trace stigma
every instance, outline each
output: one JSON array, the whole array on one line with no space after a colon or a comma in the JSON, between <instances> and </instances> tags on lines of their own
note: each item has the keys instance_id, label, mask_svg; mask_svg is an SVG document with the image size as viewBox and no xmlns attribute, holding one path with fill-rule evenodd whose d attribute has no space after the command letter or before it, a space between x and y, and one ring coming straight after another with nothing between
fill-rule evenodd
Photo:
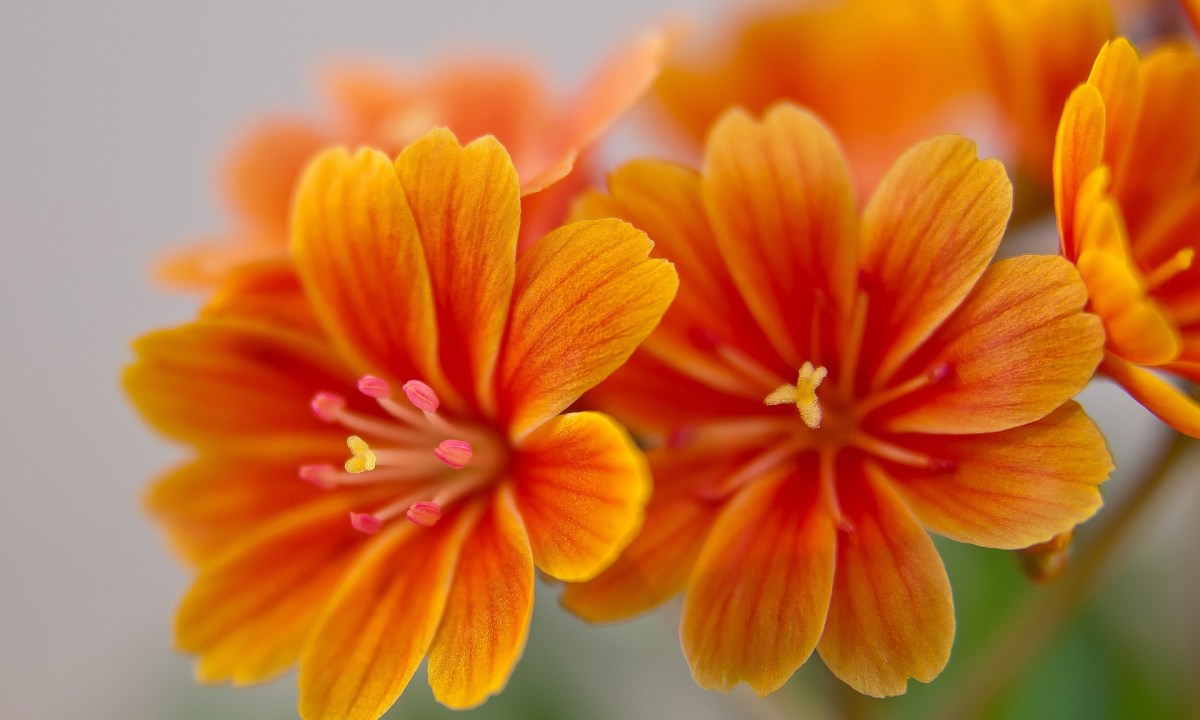
<instances>
[{"instance_id":1,"label":"stigma","mask_svg":"<svg viewBox=\"0 0 1200 720\"><path fill-rule=\"evenodd\" d=\"M799 371L797 382L793 385L782 385L770 393L764 400L765 405L794 404L806 426L814 430L820 428L823 416L820 402L816 394L817 389L829 374L824 366L815 366L810 362L805 362Z\"/></svg>"}]
</instances>

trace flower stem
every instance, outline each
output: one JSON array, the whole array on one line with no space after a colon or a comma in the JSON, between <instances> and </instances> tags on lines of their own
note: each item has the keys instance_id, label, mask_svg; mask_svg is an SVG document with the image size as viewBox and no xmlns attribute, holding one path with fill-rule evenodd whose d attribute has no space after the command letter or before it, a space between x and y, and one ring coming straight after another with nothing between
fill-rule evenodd
<instances>
[{"instance_id":1,"label":"flower stem","mask_svg":"<svg viewBox=\"0 0 1200 720\"><path fill-rule=\"evenodd\" d=\"M933 716L953 720L974 720L984 715L999 697L1037 656L1041 649L1091 590L1118 548L1137 524L1141 514L1166 484L1175 463L1193 441L1176 431L1161 456L1125 502L1115 510L1079 559L1058 582L1044 592L1033 596L1009 621L1001 625L1002 630L974 660L965 680L944 706L946 711Z\"/></svg>"}]
</instances>

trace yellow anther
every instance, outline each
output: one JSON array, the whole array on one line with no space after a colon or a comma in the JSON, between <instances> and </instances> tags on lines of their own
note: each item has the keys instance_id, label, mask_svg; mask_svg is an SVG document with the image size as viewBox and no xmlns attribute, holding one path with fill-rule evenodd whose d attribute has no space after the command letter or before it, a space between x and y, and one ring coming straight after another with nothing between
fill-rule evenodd
<instances>
[{"instance_id":1,"label":"yellow anther","mask_svg":"<svg viewBox=\"0 0 1200 720\"><path fill-rule=\"evenodd\" d=\"M374 470L376 466L376 455L361 437L354 435L347 438L347 445L352 455L344 464L345 470L350 473L355 474Z\"/></svg>"},{"instance_id":2,"label":"yellow anther","mask_svg":"<svg viewBox=\"0 0 1200 720\"><path fill-rule=\"evenodd\" d=\"M793 385L784 385L771 392L763 402L768 405L795 403L804 423L811 429L819 429L822 419L822 410L815 391L827 377L829 371L824 367L814 367L811 362L805 362L799 371L797 383Z\"/></svg>"}]
</instances>

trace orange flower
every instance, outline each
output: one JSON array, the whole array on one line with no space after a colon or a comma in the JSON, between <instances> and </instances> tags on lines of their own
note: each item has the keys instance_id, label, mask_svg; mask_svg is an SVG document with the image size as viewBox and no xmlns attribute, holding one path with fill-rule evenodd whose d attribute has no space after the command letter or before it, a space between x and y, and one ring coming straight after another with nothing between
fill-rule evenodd
<instances>
[{"instance_id":1,"label":"orange flower","mask_svg":"<svg viewBox=\"0 0 1200 720\"><path fill-rule=\"evenodd\" d=\"M1194 50L1182 45L1166 45L1141 61L1128 41L1120 38L1104 46L1097 58L1089 80L1072 93L1063 111L1055 157L1055 198L1064 255L1077 265L1090 293L1090 308L1103 319L1108 338L1102 370L1123 386L1132 396L1167 423L1192 437L1200 437L1200 403L1144 367L1154 367L1200 383L1200 263L1195 262L1200 240L1200 62Z\"/></svg>"},{"instance_id":2,"label":"orange flower","mask_svg":"<svg viewBox=\"0 0 1200 720\"><path fill-rule=\"evenodd\" d=\"M170 285L209 289L237 264L282 256L287 249L289 209L292 190L306 162L323 147L336 144L373 146L391 155L436 126L446 126L464 141L491 134L497 137L511 153L521 179L522 205L521 251L562 222L570 200L594 174L593 163L585 152L643 93L658 73L664 50L662 37L652 34L619 50L586 82L578 95L563 103L552 103L534 68L510 59L494 58L450 61L426 75L415 77L373 66L340 66L329 73L325 89L334 110L334 120L324 123L305 117L280 117L263 121L237 143L225 170L225 188L236 219L236 228L226 236L172 252L159 267L159 277Z\"/></svg>"},{"instance_id":3,"label":"orange flower","mask_svg":"<svg viewBox=\"0 0 1200 720\"><path fill-rule=\"evenodd\" d=\"M989 0L969 3L958 0L844 0L832 3L796 3L796 10L764 10L734 25L723 44L730 49L706 48L701 60L670 64L657 83L658 96L682 131L699 145L713 121L727 108L740 105L757 114L780 100L792 100L825 118L844 143L860 191L868 192L906 147L933 134L948 131L993 135L1021 162L1021 170L1048 191L1054 127L1067 93L1084 78L1094 53L1112 33L1110 12L1104 0Z\"/></svg>"},{"instance_id":4,"label":"orange flower","mask_svg":"<svg viewBox=\"0 0 1200 720\"><path fill-rule=\"evenodd\" d=\"M124 381L136 406L162 433L195 447L199 457L158 481L148 502L199 574L177 616L178 647L199 655L198 677L205 681L259 682L300 663L300 710L303 718L377 718L395 701L426 654L435 697L452 708L474 706L503 687L524 646L532 605L534 567L559 580L585 580L609 565L639 526L650 483L644 458L620 425L598 412L559 413L622 363L658 323L678 284L671 264L647 258L651 244L645 234L618 220L584 221L553 230L516 261L520 200L517 172L500 143L488 136L461 148L449 131L437 129L403 151L394 164L376 150L324 152L307 170L298 190L293 222L295 265L275 261L236 269L196 322L141 338Z\"/></svg>"},{"instance_id":5,"label":"orange flower","mask_svg":"<svg viewBox=\"0 0 1200 720\"><path fill-rule=\"evenodd\" d=\"M592 394L595 402L666 445L650 454L656 485L642 533L611 569L565 594L566 605L590 621L616 620L640 613L684 589L682 641L695 678L705 688L728 690L742 680L760 694L778 689L816 647L832 672L859 691L881 697L904 692L909 677L929 682L947 662L954 631L950 586L927 529L953 539L998 548L1019 548L1047 540L1089 518L1102 503L1097 487L1112 468L1101 434L1070 397L1086 385L1102 354L1103 332L1098 319L1082 312L1087 294L1071 264L1056 256L1019 257L990 264L1011 211L1011 187L1000 162L978 160L972 142L944 135L913 147L896 162L859 217L848 165L829 131L813 115L783 104L757 122L739 110L723 116L708 139L702 175L664 162L631 162L610 177L609 193L581 200L581 215L628 218L656 237L658 251L675 259L683 281L679 297L641 351Z\"/></svg>"}]
</instances>

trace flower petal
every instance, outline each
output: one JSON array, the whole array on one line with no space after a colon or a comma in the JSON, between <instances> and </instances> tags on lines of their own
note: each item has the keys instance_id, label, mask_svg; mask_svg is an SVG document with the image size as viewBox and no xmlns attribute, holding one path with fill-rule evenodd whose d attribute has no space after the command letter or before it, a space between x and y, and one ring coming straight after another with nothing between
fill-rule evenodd
<instances>
[{"instance_id":1,"label":"flower petal","mask_svg":"<svg viewBox=\"0 0 1200 720\"><path fill-rule=\"evenodd\" d=\"M281 251L286 248L285 230L295 183L305 165L331 138L305 118L280 118L261 121L235 144L224 173L230 202L254 225L273 230Z\"/></svg>"},{"instance_id":2,"label":"flower petal","mask_svg":"<svg viewBox=\"0 0 1200 720\"><path fill-rule=\"evenodd\" d=\"M998 433L958 436L912 436L904 444L953 462L955 470L939 475L920 474L900 475L895 486L928 529L952 539L993 548L1017 549L1040 543L1090 518L1103 504L1098 488L1114 467L1101 432L1075 402L1069 402L1041 420Z\"/></svg>"},{"instance_id":3,"label":"flower petal","mask_svg":"<svg viewBox=\"0 0 1200 720\"><path fill-rule=\"evenodd\" d=\"M200 655L195 674L203 682L255 683L268 680L290 668L296 661L312 627L364 537L352 529L346 518L350 498L336 495L276 518L229 548L227 552L206 564L179 608L176 620L176 642L179 649Z\"/></svg>"},{"instance_id":4,"label":"flower petal","mask_svg":"<svg viewBox=\"0 0 1200 720\"><path fill-rule=\"evenodd\" d=\"M724 465L709 455L697 461L682 461L673 451L662 451L652 463L655 480L654 494L646 508L646 514L642 529L613 565L590 581L567 585L562 597L564 606L589 622L609 622L627 619L650 610L683 590L710 530L722 507L721 503L703 500L695 490L695 485L703 480L704 465Z\"/></svg>"},{"instance_id":5,"label":"flower petal","mask_svg":"<svg viewBox=\"0 0 1200 720\"><path fill-rule=\"evenodd\" d=\"M1104 333L1098 317L1081 312L1088 296L1076 270L1059 256L1024 256L1000 261L987 270L968 299L928 343L929 359L919 367L922 372L939 365L948 365L952 371L946 379L898 407L884 425L889 431L955 434L998 432L1043 418L1078 392L1088 383L1103 353Z\"/></svg>"},{"instance_id":6,"label":"flower petal","mask_svg":"<svg viewBox=\"0 0 1200 720\"><path fill-rule=\"evenodd\" d=\"M944 135L918 144L902 155L888 172L864 210L860 261L862 270L871 277L870 306L872 321L882 323L879 347L887 350L876 361L876 383L884 382L929 337L968 295L995 255L1012 209L1012 186L998 160L978 160L974 143L960 137Z\"/></svg>"},{"instance_id":7,"label":"flower petal","mask_svg":"<svg viewBox=\"0 0 1200 720\"><path fill-rule=\"evenodd\" d=\"M1079 249L1075 234L1077 196L1087 177L1100 166L1103 160L1105 125L1105 110L1102 96L1094 86L1085 84L1075 89L1066 102L1057 132L1054 155L1053 174L1056 217L1064 256L1073 261L1078 258Z\"/></svg>"},{"instance_id":8,"label":"flower petal","mask_svg":"<svg viewBox=\"0 0 1200 720\"><path fill-rule=\"evenodd\" d=\"M854 194L845 158L829 130L813 115L790 105L780 105L767 112L760 123L739 109L729 112L714 126L706 147L702 187L704 199L720 250L744 300L789 369L798 367L807 359L815 289L845 308L855 271L856 212Z\"/></svg>"},{"instance_id":9,"label":"flower petal","mask_svg":"<svg viewBox=\"0 0 1200 720\"><path fill-rule=\"evenodd\" d=\"M1104 106L1104 134L1101 146L1105 163L1118 175L1123 174L1129 159L1128 150L1136 134L1143 93L1142 75L1136 52L1126 38L1118 37L1106 43L1098 53L1088 79L1088 85L1095 87L1099 92Z\"/></svg>"},{"instance_id":10,"label":"flower petal","mask_svg":"<svg viewBox=\"0 0 1200 720\"><path fill-rule=\"evenodd\" d=\"M541 426L521 444L514 462L515 499L529 536L536 566L554 578L573 582L589 579L611 564L641 526L644 507L650 493L650 475L645 459L625 430L608 416L591 411L559 416Z\"/></svg>"},{"instance_id":11,"label":"flower petal","mask_svg":"<svg viewBox=\"0 0 1200 720\"><path fill-rule=\"evenodd\" d=\"M314 456L324 452L340 454L341 436L315 417L307 406L315 392L351 389L354 385L329 348L296 334L219 321L201 321L173 329L151 333L136 340L133 347L137 359L125 370L123 381L130 398L149 423L166 436L226 455L265 455Z\"/></svg>"},{"instance_id":12,"label":"flower petal","mask_svg":"<svg viewBox=\"0 0 1200 720\"><path fill-rule=\"evenodd\" d=\"M406 148L396 160L395 167L417 227L429 272L439 328L442 367L451 383L461 390L471 389L480 406L490 413L494 410L493 373L506 320L514 281L517 235L520 222L520 202L518 176L504 147L492 137L483 137L462 148L450 131L438 128Z\"/></svg>"},{"instance_id":13,"label":"flower petal","mask_svg":"<svg viewBox=\"0 0 1200 720\"><path fill-rule=\"evenodd\" d=\"M1169 382L1144 369L1125 361L1111 353L1106 353L1101 369L1123 387L1134 399L1167 424L1180 432L1195 438L1200 438L1200 401L1189 396Z\"/></svg>"},{"instance_id":14,"label":"flower petal","mask_svg":"<svg viewBox=\"0 0 1200 720\"><path fill-rule=\"evenodd\" d=\"M819 647L820 656L832 672L858 692L878 698L904 694L909 677L928 683L939 675L949 658L955 630L955 621L949 581L934 543L877 467L869 477L839 478L839 490L843 511L853 530L839 535L835 581L829 613Z\"/></svg>"},{"instance_id":15,"label":"flower petal","mask_svg":"<svg viewBox=\"0 0 1200 720\"><path fill-rule=\"evenodd\" d=\"M528 633L534 598L534 567L529 541L509 487L502 485L496 492L494 500L465 541L466 549L457 566L442 620L429 651L429 682L438 701L452 709L472 708L502 690L523 650Z\"/></svg>"},{"instance_id":16,"label":"flower petal","mask_svg":"<svg viewBox=\"0 0 1200 720\"><path fill-rule=\"evenodd\" d=\"M324 337L324 333L305 294L293 264L287 259L253 261L231 270L200 312L201 319L244 322L293 331L315 338Z\"/></svg>"},{"instance_id":17,"label":"flower petal","mask_svg":"<svg viewBox=\"0 0 1200 720\"><path fill-rule=\"evenodd\" d=\"M416 225L392 163L378 151L364 149L351 156L344 149L327 150L309 165L297 190L293 216L293 247L298 273L326 331L360 373L384 375L397 383L417 377L441 391L448 390L438 368L438 336L429 276Z\"/></svg>"},{"instance_id":18,"label":"flower petal","mask_svg":"<svg viewBox=\"0 0 1200 720\"><path fill-rule=\"evenodd\" d=\"M325 497L323 493L310 485L297 481L296 467L291 465L209 457L203 457L168 471L150 487L144 498L144 506L162 524L173 545L188 562L194 565L204 564L261 527L265 518L277 517L304 504Z\"/></svg>"},{"instance_id":19,"label":"flower petal","mask_svg":"<svg viewBox=\"0 0 1200 720\"><path fill-rule=\"evenodd\" d=\"M832 520L819 505L815 477L795 476L779 480L762 479L750 485L728 504L713 529L697 562L684 601L681 631L682 644L696 682L705 689L728 691L743 680L760 696L777 690L810 656L824 628L833 583L836 536Z\"/></svg>"},{"instance_id":20,"label":"flower petal","mask_svg":"<svg viewBox=\"0 0 1200 720\"><path fill-rule=\"evenodd\" d=\"M579 222L555 230L535 244L518 262L513 304L506 342L499 369L500 390L511 436L518 439L557 414L618 368L653 330L674 297L678 282L673 266L667 261L647 258L652 244L644 233L623 222L611 219Z\"/></svg>"},{"instance_id":21,"label":"flower petal","mask_svg":"<svg viewBox=\"0 0 1200 720\"><path fill-rule=\"evenodd\" d=\"M479 505L473 505L427 529L401 520L375 537L346 574L313 631L300 661L300 716L306 720L377 720L396 701L426 654L441 619L463 540L478 518Z\"/></svg>"},{"instance_id":22,"label":"flower petal","mask_svg":"<svg viewBox=\"0 0 1200 720\"><path fill-rule=\"evenodd\" d=\"M646 91L658 76L666 51L666 40L661 34L649 33L618 49L582 85L576 97L565 105L566 114L553 120L554 127L546 129L556 134L554 139L545 141L552 150L544 154L538 163L531 162L522 167L523 190L526 194L539 191L565 177L571 170L578 155L609 129Z\"/></svg>"}]
</instances>

